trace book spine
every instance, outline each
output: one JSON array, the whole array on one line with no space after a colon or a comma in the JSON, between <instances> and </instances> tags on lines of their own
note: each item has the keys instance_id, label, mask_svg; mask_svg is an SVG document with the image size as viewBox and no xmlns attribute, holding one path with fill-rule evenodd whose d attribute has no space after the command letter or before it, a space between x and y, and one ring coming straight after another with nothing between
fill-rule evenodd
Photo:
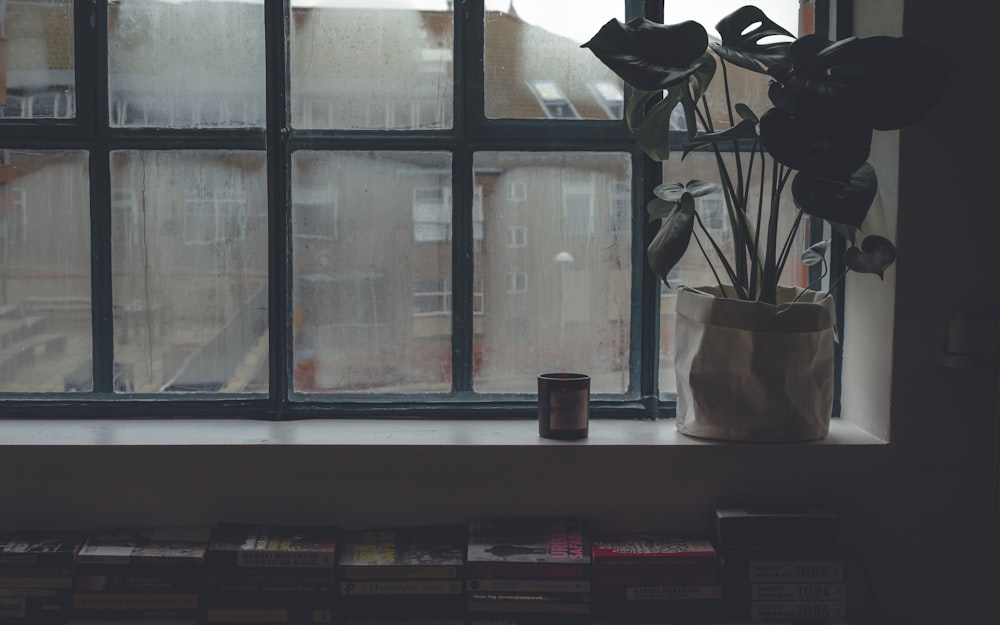
<instances>
[{"instance_id":1,"label":"book spine","mask_svg":"<svg viewBox=\"0 0 1000 625\"><path fill-rule=\"evenodd\" d=\"M210 607L204 610L202 620L206 623L256 623L279 624L291 623L302 624L322 624L333 623L333 610L329 608L312 607L300 608L219 608Z\"/></svg>"},{"instance_id":2,"label":"book spine","mask_svg":"<svg viewBox=\"0 0 1000 625\"><path fill-rule=\"evenodd\" d=\"M842 600L846 598L847 583L831 582L833 583L755 583L750 585L750 599L757 601L821 601Z\"/></svg>"},{"instance_id":3,"label":"book spine","mask_svg":"<svg viewBox=\"0 0 1000 625\"><path fill-rule=\"evenodd\" d=\"M199 577L195 575L177 576L137 575L78 575L73 578L73 588L78 591L85 592L172 592L176 593L187 592L197 592L200 587Z\"/></svg>"},{"instance_id":4,"label":"book spine","mask_svg":"<svg viewBox=\"0 0 1000 625\"><path fill-rule=\"evenodd\" d=\"M500 577L514 577L518 578L529 577L543 577L582 578L587 576L588 566L582 565L531 563L496 562L477 562L468 564L469 576L475 578Z\"/></svg>"},{"instance_id":5,"label":"book spine","mask_svg":"<svg viewBox=\"0 0 1000 625\"><path fill-rule=\"evenodd\" d=\"M524 580L520 579L509 579L477 578L467 580L467 587L470 591L493 592L575 592L590 592L591 584L589 580L533 579Z\"/></svg>"},{"instance_id":6,"label":"book spine","mask_svg":"<svg viewBox=\"0 0 1000 625\"><path fill-rule=\"evenodd\" d=\"M538 603L534 602L493 600L485 602L470 600L466 606L470 614L478 612L509 613L546 614L590 614L591 608L590 603Z\"/></svg>"},{"instance_id":7,"label":"book spine","mask_svg":"<svg viewBox=\"0 0 1000 625\"><path fill-rule=\"evenodd\" d=\"M462 592L462 583L457 580L430 580L426 581L387 581L365 582L343 582L339 584L340 594L345 596L350 595L394 595L425 594L458 594Z\"/></svg>"},{"instance_id":8,"label":"book spine","mask_svg":"<svg viewBox=\"0 0 1000 625\"><path fill-rule=\"evenodd\" d=\"M29 576L27 577L0 577L0 589L21 588L71 588L73 583L73 578L69 576L41 577Z\"/></svg>"},{"instance_id":9,"label":"book spine","mask_svg":"<svg viewBox=\"0 0 1000 625\"><path fill-rule=\"evenodd\" d=\"M345 579L457 579L461 577L461 567L451 567L395 566L386 566L370 565L368 566L343 566L339 567L340 576Z\"/></svg>"},{"instance_id":10,"label":"book spine","mask_svg":"<svg viewBox=\"0 0 1000 625\"><path fill-rule=\"evenodd\" d=\"M748 579L751 583L758 582L786 581L807 582L842 582L845 578L845 562L841 560L749 560L748 565Z\"/></svg>"},{"instance_id":11,"label":"book spine","mask_svg":"<svg viewBox=\"0 0 1000 625\"><path fill-rule=\"evenodd\" d=\"M625 569L629 570L653 568L660 570L692 571L697 570L709 570L719 567L719 558L713 555L692 557L686 556L654 556L642 557L630 556L608 557L595 557L593 564L595 571L599 568L609 570Z\"/></svg>"},{"instance_id":12,"label":"book spine","mask_svg":"<svg viewBox=\"0 0 1000 625\"><path fill-rule=\"evenodd\" d=\"M77 610L177 610L185 611L198 609L198 594L194 593L74 593L73 598L73 607Z\"/></svg>"},{"instance_id":13,"label":"book spine","mask_svg":"<svg viewBox=\"0 0 1000 625\"><path fill-rule=\"evenodd\" d=\"M0 622L10 619L42 620L48 617L64 616L68 614L70 606L69 596L65 597L0 597Z\"/></svg>"},{"instance_id":14,"label":"book spine","mask_svg":"<svg viewBox=\"0 0 1000 625\"><path fill-rule=\"evenodd\" d=\"M755 620L760 619L841 619L846 617L846 601L752 601L750 607L750 618Z\"/></svg>"},{"instance_id":15,"label":"book spine","mask_svg":"<svg viewBox=\"0 0 1000 625\"><path fill-rule=\"evenodd\" d=\"M619 601L660 601L722 599L722 585L687 585L685 586L627 586L594 590L594 600Z\"/></svg>"}]
</instances>

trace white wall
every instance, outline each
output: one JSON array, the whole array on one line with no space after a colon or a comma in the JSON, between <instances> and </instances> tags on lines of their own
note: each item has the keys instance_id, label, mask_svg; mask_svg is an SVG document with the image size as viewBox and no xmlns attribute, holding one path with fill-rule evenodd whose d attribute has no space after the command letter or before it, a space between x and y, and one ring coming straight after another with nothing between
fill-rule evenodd
<instances>
[{"instance_id":1,"label":"white wall","mask_svg":"<svg viewBox=\"0 0 1000 625\"><path fill-rule=\"evenodd\" d=\"M953 313L998 311L998 206L994 192L996 155L984 156L967 143L983 124L984 148L995 149L995 70L974 52L990 37L978 2L953 0L944 12L939 3L906 2L904 33L953 52L962 62L946 99L923 125L902 132L895 302L870 302L872 316L894 304L891 360L877 347L869 354L852 347L847 365L866 390L851 400L859 422L884 423L889 368L891 372L891 444L862 446L674 445L627 447L612 445L407 445L403 439L357 447L331 445L175 446L86 445L6 446L0 424L0 526L46 525L195 524L227 519L296 522L336 522L345 527L408 522L459 521L476 515L568 513L588 515L597 529L654 529L708 532L712 509L720 505L784 501L821 504L839 511L846 521L845 537L867 577L854 579L851 594L857 610L870 610L875 623L996 623L999 545L988 531L997 420L995 368L958 372L940 368L936 356ZM900 12L903 2L857 2L859 12ZM855 315L846 331L863 333L866 315ZM874 325L888 344L887 325ZM939 81L929 77L928 91L940 89Z\"/></svg>"}]
</instances>

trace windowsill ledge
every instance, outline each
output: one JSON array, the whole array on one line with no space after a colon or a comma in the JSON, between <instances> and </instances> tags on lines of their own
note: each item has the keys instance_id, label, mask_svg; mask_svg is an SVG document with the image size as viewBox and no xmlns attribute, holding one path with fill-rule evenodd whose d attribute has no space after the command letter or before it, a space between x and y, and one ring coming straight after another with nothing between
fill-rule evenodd
<instances>
[{"instance_id":1,"label":"windowsill ledge","mask_svg":"<svg viewBox=\"0 0 1000 625\"><path fill-rule=\"evenodd\" d=\"M576 441L557 441L539 437L533 420L463 421L370 419L330 420L319 419L277 422L233 419L163 420L63 420L40 419L0 421L0 448L7 446L219 446L236 447L297 445L308 446L479 446L528 447L548 445L567 446L717 446L735 444L688 437L677 432L672 420L591 420L589 438ZM833 419L827 439L800 445L833 446L882 445L885 441L842 419ZM766 445L762 443L734 443L738 445Z\"/></svg>"}]
</instances>

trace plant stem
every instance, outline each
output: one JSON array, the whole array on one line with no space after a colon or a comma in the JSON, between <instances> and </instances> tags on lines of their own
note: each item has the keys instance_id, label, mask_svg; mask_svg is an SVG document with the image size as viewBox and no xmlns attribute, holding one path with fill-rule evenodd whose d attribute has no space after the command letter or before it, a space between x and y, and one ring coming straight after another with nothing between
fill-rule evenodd
<instances>
[{"instance_id":1,"label":"plant stem","mask_svg":"<svg viewBox=\"0 0 1000 625\"><path fill-rule=\"evenodd\" d=\"M715 251L717 256L733 284L733 288L737 291L741 299L747 299L745 288L736 278L733 268L726 258L724 253L703 223L699 215L696 210L695 217L697 222L701 229L705 234ZM716 273L714 265L708 255L697 236L697 233L694 233L697 242L702 251L703 255L714 273ZM718 277L716 274L717 281Z\"/></svg>"},{"instance_id":2,"label":"plant stem","mask_svg":"<svg viewBox=\"0 0 1000 625\"><path fill-rule=\"evenodd\" d=\"M704 256L708 262L709 267L713 274L721 291L725 293L725 286L722 282L719 275L716 270L714 264L710 261L706 250L698 237L697 233L693 233L695 241Z\"/></svg>"}]
</instances>

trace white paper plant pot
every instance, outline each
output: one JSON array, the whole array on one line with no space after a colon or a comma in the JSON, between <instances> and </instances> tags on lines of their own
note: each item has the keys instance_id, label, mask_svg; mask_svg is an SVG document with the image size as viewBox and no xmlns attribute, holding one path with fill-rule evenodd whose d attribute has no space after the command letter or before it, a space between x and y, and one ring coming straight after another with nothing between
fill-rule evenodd
<instances>
[{"instance_id":1,"label":"white paper plant pot","mask_svg":"<svg viewBox=\"0 0 1000 625\"><path fill-rule=\"evenodd\" d=\"M832 409L834 384L833 357L836 318L833 297L808 290L794 302L801 289L780 287L776 305L719 297L722 292L718 287L680 288L677 298L676 324L677 429L684 434L711 439L778 442L815 440L827 437Z\"/></svg>"}]
</instances>

